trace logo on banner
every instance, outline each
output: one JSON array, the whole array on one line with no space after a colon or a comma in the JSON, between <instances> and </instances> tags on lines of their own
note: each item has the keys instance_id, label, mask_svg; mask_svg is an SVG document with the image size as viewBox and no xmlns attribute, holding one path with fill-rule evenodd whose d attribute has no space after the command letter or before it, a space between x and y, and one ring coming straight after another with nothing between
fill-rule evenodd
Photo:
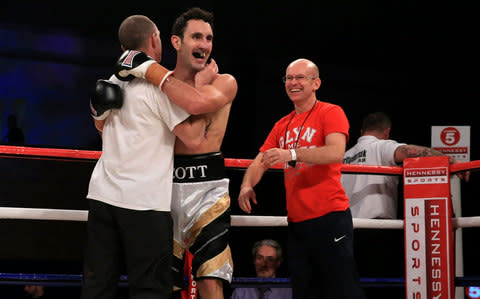
<instances>
[{"instance_id":1,"label":"logo on banner","mask_svg":"<svg viewBox=\"0 0 480 299\"><path fill-rule=\"evenodd\" d=\"M458 143L460 139L460 133L456 128L452 127L447 127L441 131L440 136L441 140L445 145L452 146Z\"/></svg>"},{"instance_id":2,"label":"logo on banner","mask_svg":"<svg viewBox=\"0 0 480 299\"><path fill-rule=\"evenodd\" d=\"M480 287L476 286L470 286L465 288L466 297L470 299L479 298L480 298Z\"/></svg>"},{"instance_id":3,"label":"logo on banner","mask_svg":"<svg viewBox=\"0 0 480 299\"><path fill-rule=\"evenodd\" d=\"M448 182L448 169L445 167L438 167L436 168L414 168L406 169L404 175L404 182L406 185L429 184L444 184Z\"/></svg>"},{"instance_id":4,"label":"logo on banner","mask_svg":"<svg viewBox=\"0 0 480 299\"><path fill-rule=\"evenodd\" d=\"M432 148L439 151L460 161L464 161L465 162L470 160L470 126L432 126L432 134L431 138Z\"/></svg>"}]
</instances>

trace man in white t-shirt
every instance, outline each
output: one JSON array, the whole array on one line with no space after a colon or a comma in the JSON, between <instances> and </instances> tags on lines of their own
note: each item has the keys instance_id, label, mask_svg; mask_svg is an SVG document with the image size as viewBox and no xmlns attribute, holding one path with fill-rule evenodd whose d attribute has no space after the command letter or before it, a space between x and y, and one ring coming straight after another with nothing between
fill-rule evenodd
<instances>
[{"instance_id":1,"label":"man in white t-shirt","mask_svg":"<svg viewBox=\"0 0 480 299\"><path fill-rule=\"evenodd\" d=\"M342 174L341 180L350 202L350 207L353 218L382 218L393 219L397 218L397 195L399 178L395 176L352 174ZM374 113L368 115L364 120L361 132L361 136L353 147L345 152L343 162L345 164L396 166L395 153L399 146L406 145L389 139L389 135L391 127L390 119L384 113Z\"/></svg>"},{"instance_id":2,"label":"man in white t-shirt","mask_svg":"<svg viewBox=\"0 0 480 299\"><path fill-rule=\"evenodd\" d=\"M363 121L361 132L361 136L353 147L344 153L343 164L377 165L382 166L396 166L401 164L404 159L412 157L438 156L444 154L428 147L402 143L389 139L391 127L391 121L387 115L381 112L368 114ZM398 186L399 176L377 175L351 174L343 174L341 180L344 188L350 201L350 209L354 218L362 218L397 219L398 195ZM454 164L457 161L451 159Z\"/></svg>"}]
</instances>

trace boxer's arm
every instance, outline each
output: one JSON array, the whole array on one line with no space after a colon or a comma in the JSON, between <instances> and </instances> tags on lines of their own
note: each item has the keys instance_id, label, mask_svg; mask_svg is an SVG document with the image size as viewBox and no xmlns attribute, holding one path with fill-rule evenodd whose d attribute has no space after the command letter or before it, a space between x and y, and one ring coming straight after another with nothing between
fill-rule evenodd
<instances>
[{"instance_id":1,"label":"boxer's arm","mask_svg":"<svg viewBox=\"0 0 480 299\"><path fill-rule=\"evenodd\" d=\"M200 87L196 88L186 83L171 76L172 72L159 64L143 52L129 50L124 52L116 64L115 71L115 75L119 80L129 81L136 77L143 78L159 87L170 99L189 113L195 115L216 111L233 100L237 91L237 84L235 78L230 75L215 76L218 72L218 68L214 60L195 76L202 76L208 82L212 82L212 84L207 84Z\"/></svg>"},{"instance_id":2,"label":"boxer's arm","mask_svg":"<svg viewBox=\"0 0 480 299\"><path fill-rule=\"evenodd\" d=\"M234 77L228 74L219 75L211 84L204 85L196 89L189 85L171 76L163 85L163 90L171 100L188 112L195 115L199 114L203 114L215 111L232 102L236 95L238 88L237 83Z\"/></svg>"},{"instance_id":3,"label":"boxer's arm","mask_svg":"<svg viewBox=\"0 0 480 299\"><path fill-rule=\"evenodd\" d=\"M184 145L193 150L199 149L202 143L205 139L205 129L207 125L207 118L201 116L197 116L193 115L181 123L176 126L173 131L176 136L181 140Z\"/></svg>"},{"instance_id":4,"label":"boxer's arm","mask_svg":"<svg viewBox=\"0 0 480 299\"><path fill-rule=\"evenodd\" d=\"M263 174L267 171L269 167L265 164L262 162L264 154L260 151L252 162L248 167L244 175L242 182L241 187L250 187L252 188L256 186L259 182L263 176Z\"/></svg>"},{"instance_id":5,"label":"boxer's arm","mask_svg":"<svg viewBox=\"0 0 480 299\"><path fill-rule=\"evenodd\" d=\"M263 158L263 153L260 152L252 162L247 169L244 175L241 186L238 199L239 206L243 211L247 213L251 213L252 209L250 201L251 199L254 204L257 204L256 195L253 188L257 185L269 167L262 162Z\"/></svg>"}]
</instances>

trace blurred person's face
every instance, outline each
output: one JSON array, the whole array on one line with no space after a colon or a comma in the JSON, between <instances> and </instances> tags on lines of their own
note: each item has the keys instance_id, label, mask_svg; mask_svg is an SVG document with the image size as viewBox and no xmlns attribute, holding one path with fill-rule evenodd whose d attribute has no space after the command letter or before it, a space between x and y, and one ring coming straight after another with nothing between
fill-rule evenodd
<instances>
[{"instance_id":1,"label":"blurred person's face","mask_svg":"<svg viewBox=\"0 0 480 299\"><path fill-rule=\"evenodd\" d=\"M275 248L265 245L264 245L259 248L257 253L255 257L254 263L257 277L268 278L272 278L276 277L276 269L280 266L280 262L277 257Z\"/></svg>"}]
</instances>

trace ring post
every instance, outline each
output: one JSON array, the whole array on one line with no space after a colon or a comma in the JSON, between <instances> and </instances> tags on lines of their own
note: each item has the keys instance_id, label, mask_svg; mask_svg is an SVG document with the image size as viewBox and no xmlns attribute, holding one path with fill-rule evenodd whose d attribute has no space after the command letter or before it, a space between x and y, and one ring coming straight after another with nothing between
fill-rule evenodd
<instances>
[{"instance_id":1,"label":"ring post","mask_svg":"<svg viewBox=\"0 0 480 299\"><path fill-rule=\"evenodd\" d=\"M455 258L455 277L464 277L463 256L463 229L460 227L456 227L454 229L454 233ZM453 218L457 218L462 217L461 200L461 193L460 178L454 175L450 176L450 184L452 200L452 208ZM465 299L465 287L459 286L455 286L455 299Z\"/></svg>"},{"instance_id":2,"label":"ring post","mask_svg":"<svg viewBox=\"0 0 480 299\"><path fill-rule=\"evenodd\" d=\"M452 217L452 206L450 194L450 178L449 157L441 156L433 157L411 158L404 160L404 207L405 219L404 224L405 240L406 298L414 299L437 298L454 299L455 290L454 285L455 274L454 269L454 259Z\"/></svg>"}]
</instances>

